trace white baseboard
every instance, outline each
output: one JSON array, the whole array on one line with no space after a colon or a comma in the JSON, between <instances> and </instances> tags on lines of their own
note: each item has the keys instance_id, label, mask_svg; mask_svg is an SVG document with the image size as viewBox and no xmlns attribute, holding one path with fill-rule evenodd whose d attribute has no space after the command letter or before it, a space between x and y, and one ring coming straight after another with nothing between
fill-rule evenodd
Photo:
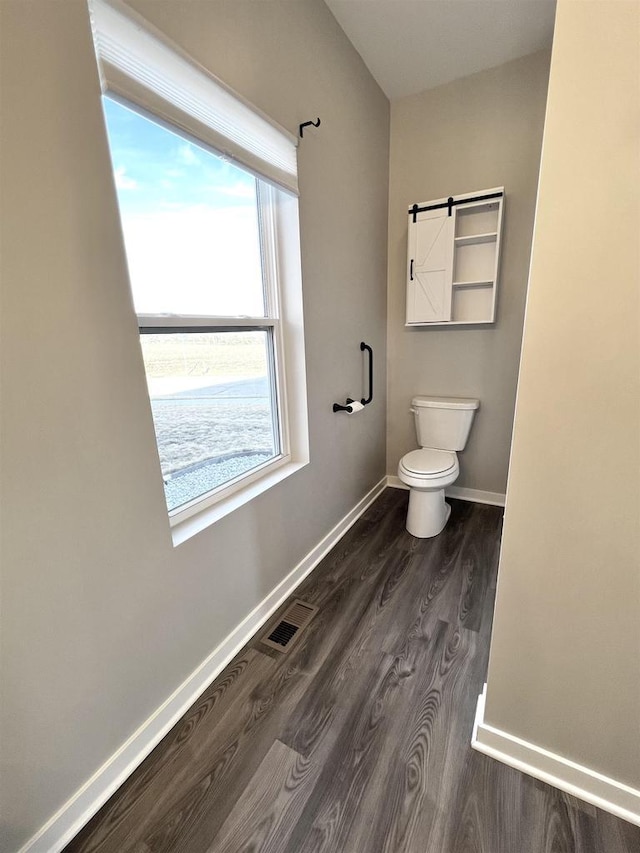
<instances>
[{"instance_id":1,"label":"white baseboard","mask_svg":"<svg viewBox=\"0 0 640 853\"><path fill-rule=\"evenodd\" d=\"M446 496L453 498L478 503L505 507L505 494L461 487L451 486L445 490ZM405 484L395 475L387 475L387 485L390 487L408 490L409 487Z\"/></svg>"},{"instance_id":2,"label":"white baseboard","mask_svg":"<svg viewBox=\"0 0 640 853\"><path fill-rule=\"evenodd\" d=\"M382 492L388 483L385 477L368 492L271 592L254 609L188 677L174 692L21 849L18 853L59 853L118 788L169 731L240 650L255 634Z\"/></svg>"},{"instance_id":3,"label":"white baseboard","mask_svg":"<svg viewBox=\"0 0 640 853\"><path fill-rule=\"evenodd\" d=\"M505 506L506 497L504 493L498 493L462 487L452 486L445 490L446 495L450 497L477 503L497 506L501 507Z\"/></svg>"},{"instance_id":4,"label":"white baseboard","mask_svg":"<svg viewBox=\"0 0 640 853\"><path fill-rule=\"evenodd\" d=\"M401 489L408 491L409 487L400 480L398 476L392 475L387 475L386 481L388 487L394 488Z\"/></svg>"},{"instance_id":5,"label":"white baseboard","mask_svg":"<svg viewBox=\"0 0 640 853\"><path fill-rule=\"evenodd\" d=\"M640 791L626 785L550 751L484 723L486 684L483 693L479 696L471 744L474 749L553 786L629 822L640 826Z\"/></svg>"}]
</instances>

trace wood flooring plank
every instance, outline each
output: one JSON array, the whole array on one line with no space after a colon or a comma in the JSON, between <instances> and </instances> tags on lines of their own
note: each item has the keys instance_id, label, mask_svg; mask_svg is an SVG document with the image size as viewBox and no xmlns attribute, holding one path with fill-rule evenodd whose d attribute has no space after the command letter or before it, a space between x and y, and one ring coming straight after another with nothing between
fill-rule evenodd
<instances>
[{"instance_id":1,"label":"wood flooring plank","mask_svg":"<svg viewBox=\"0 0 640 853\"><path fill-rule=\"evenodd\" d=\"M479 505L467 524L463 549L461 569L463 583L460 595L458 617L461 626L474 631L480 630L486 593L497 573L501 524L502 520L495 507Z\"/></svg>"},{"instance_id":2,"label":"wood flooring plank","mask_svg":"<svg viewBox=\"0 0 640 853\"><path fill-rule=\"evenodd\" d=\"M407 683L407 695L400 697L392 711L392 722L388 740L375 772L379 778L378 789L387 792L385 809L377 812L375 824L363 839L385 853L420 850L432 836L432 829L446 800L445 793L450 784L448 780L457 764L457 755L469 745L470 726L451 726L451 718L459 704L460 695L466 691L466 682L474 666L477 639L473 633L444 622L443 644L429 647L427 660ZM373 798L365 812L375 809ZM428 849L440 849L434 845Z\"/></svg>"},{"instance_id":3,"label":"wood flooring plank","mask_svg":"<svg viewBox=\"0 0 640 853\"><path fill-rule=\"evenodd\" d=\"M451 628L446 622L441 622L431 644L423 638L415 637L409 643L422 645L422 651L416 668L407 679L389 712L389 730L362 803L361 815L351 828L349 843L352 848L400 852L411 848L418 819L431 823L436 805L437 765L433 753L439 746L435 737L442 704L441 684L439 672ZM386 807L382 810L375 810L375 804L385 795ZM376 816L371 822L364 819L368 813Z\"/></svg>"},{"instance_id":4,"label":"wood flooring plank","mask_svg":"<svg viewBox=\"0 0 640 853\"><path fill-rule=\"evenodd\" d=\"M313 783L309 784L308 777L313 774L312 763L279 741L275 741L246 789L226 819L220 831L209 848L207 853L237 853L241 851L253 851L263 853L278 853L286 843L297 822Z\"/></svg>"},{"instance_id":5,"label":"wood flooring plank","mask_svg":"<svg viewBox=\"0 0 640 853\"><path fill-rule=\"evenodd\" d=\"M394 549L397 536L401 531L406 510L403 494L396 490L387 489L383 494L385 510L383 514L373 514L377 501L369 509L363 518L356 523L304 581L297 590L297 596L314 604L321 605L325 597L337 583L349 578L352 582L376 573L390 552Z\"/></svg>"},{"instance_id":6,"label":"wood flooring plank","mask_svg":"<svg viewBox=\"0 0 640 853\"><path fill-rule=\"evenodd\" d=\"M195 780L178 803L151 827L151 833L143 836L152 853L192 853L205 850L209 839L216 833L274 738L278 736L279 720L288 716L307 688L308 682L330 652L332 643L338 643L344 626L339 618L349 612L349 602L352 598L358 607L358 596L348 596L354 580L346 570L340 572L337 581L326 589L323 606L291 653L274 662L276 668L267 682L257 685L252 694L253 707L249 715L241 710L233 719L233 728L225 735L224 726L218 726L217 738L224 746L210 756L207 771ZM380 536L369 535L369 547L378 546L378 559L388 551L383 524L379 526ZM365 579L358 584L360 593L363 587L375 583L376 573L357 571Z\"/></svg>"},{"instance_id":7,"label":"wood flooring plank","mask_svg":"<svg viewBox=\"0 0 640 853\"><path fill-rule=\"evenodd\" d=\"M345 621L342 630L334 636L331 650L310 684L309 688L286 722L280 736L283 741L302 754L311 755L331 729L340 726L344 721L344 708L350 709L363 681L367 681L371 667L376 665L380 654L377 650L372 655L370 651L370 640L374 624L383 617L385 607L390 605L392 587L397 586L400 577L406 569L409 561L408 557L401 565L394 557L395 579L389 586L385 578L377 580L373 577L361 583L358 595L352 597L350 610L351 618Z\"/></svg>"},{"instance_id":8,"label":"wood flooring plank","mask_svg":"<svg viewBox=\"0 0 640 853\"><path fill-rule=\"evenodd\" d=\"M218 726L215 738L203 760L199 776L194 778L188 786L183 786L183 797L157 821L150 825L142 838L153 853L199 853L206 850L247 786L277 735L281 717L289 712L289 702L296 702L304 691L308 675L291 660L285 658L267 677L255 685L248 700L242 707L238 707Z\"/></svg>"},{"instance_id":9,"label":"wood flooring plank","mask_svg":"<svg viewBox=\"0 0 640 853\"><path fill-rule=\"evenodd\" d=\"M294 593L321 609L288 654L263 654L257 639L241 652L127 782L66 849L68 853L350 853L640 853L640 830L469 748L476 702L486 676L503 509L453 500L450 522L439 536L427 540L413 538L405 529L408 492L387 488Z\"/></svg>"},{"instance_id":10,"label":"wood flooring plank","mask_svg":"<svg viewBox=\"0 0 640 853\"><path fill-rule=\"evenodd\" d=\"M419 672L428 659L427 642L418 638L406 646L399 656L384 655L364 692L359 695L337 740L326 760L319 780L307 803L300 825L292 836L286 849L287 853L295 851L325 851L382 848L362 846L359 840L354 840L352 831L362 814L368 814L363 804L367 790L374 776L374 770L385 747L393 722L393 707L401 695L406 699L405 682ZM434 639L435 646L442 644L447 625L441 623L438 634Z\"/></svg>"},{"instance_id":11,"label":"wood flooring plank","mask_svg":"<svg viewBox=\"0 0 640 853\"><path fill-rule=\"evenodd\" d=\"M382 753L376 775L383 774L376 789L370 784L369 804L362 807L363 814L378 813L377 822L370 822L368 835L366 821L361 825L365 835L358 836L358 828L352 830L348 849L375 849L393 851L420 849L428 835L430 823L438 812L447 768L452 758L451 742L457 738L456 748L459 753L468 747L473 716L468 713L465 726L455 728L450 721L456 717L460 695L468 691L470 669L475 666L475 687L479 693L484 673L474 664L477 644L468 631L457 624L462 573L465 563L463 551L468 532L468 517L465 522L458 530L453 526L446 547L437 554L437 571L430 573L422 564L423 590L413 592L414 620L404 642L427 638L434 619L448 618L450 636L443 659L439 661L434 648L430 649L430 663L436 667L430 674L428 664L423 668L426 681L417 679L411 694L396 704L393 724L388 736L388 750ZM385 810L375 810L375 799L380 797L386 791ZM405 604L405 625L411 616L411 602Z\"/></svg>"},{"instance_id":12,"label":"wood flooring plank","mask_svg":"<svg viewBox=\"0 0 640 853\"><path fill-rule=\"evenodd\" d=\"M189 779L198 772L197 755L207 750L212 737L217 737L216 726L220 724L229 710L233 712L234 704L243 707L255 685L255 679L273 667L269 659L253 650L249 649L233 661L210 686L118 791L65 849L65 853L92 853L107 850L132 850L145 827L172 805L179 796L181 786L189 784Z\"/></svg>"},{"instance_id":13,"label":"wood flooring plank","mask_svg":"<svg viewBox=\"0 0 640 853\"><path fill-rule=\"evenodd\" d=\"M376 644L371 644L371 638L383 623L389 625L393 623L395 602L408 576L413 576L411 555L399 556L388 544L393 544L392 530L380 528L384 536L381 547L372 539L369 550L373 555L362 571L362 564L353 572L344 574L342 580L348 593L344 600L344 609L339 615L339 631L333 634L331 651L326 655L324 664L317 672L300 704L290 717L280 736L283 741L304 755L310 755L327 735L332 741L345 718L344 707L349 708L362 681L367 679L370 667L377 664L379 655ZM390 509L395 515L393 526L397 531L404 516L404 507L395 500ZM375 649L374 657L367 650L371 647Z\"/></svg>"},{"instance_id":14,"label":"wood flooring plank","mask_svg":"<svg viewBox=\"0 0 640 853\"><path fill-rule=\"evenodd\" d=\"M469 839L475 839L480 849L486 849L491 853L511 853L515 850L524 853L638 853L640 849L640 829L597 809L587 806L558 790L479 753L469 750L465 767L461 769L457 795L451 797L451 813L456 816L448 822L446 837L436 849L444 853L453 853L468 849Z\"/></svg>"},{"instance_id":15,"label":"wood flooring plank","mask_svg":"<svg viewBox=\"0 0 640 853\"><path fill-rule=\"evenodd\" d=\"M454 511L446 537L440 536L429 540L429 546L415 552L402 548L401 553L415 554L408 580L407 594L402 600L398 600L398 610L391 624L386 628L383 639L383 650L392 655L401 649L407 638L427 636L440 621L451 622L457 618L459 584L455 578L465 531L464 514Z\"/></svg>"},{"instance_id":16,"label":"wood flooring plank","mask_svg":"<svg viewBox=\"0 0 640 853\"><path fill-rule=\"evenodd\" d=\"M447 732L439 736L444 745L440 761L440 772L435 819L429 828L423 821L419 831L429 849L441 851L456 850L488 850L494 852L495 842L484 834L486 816L478 826L468 816L474 814L475 802L470 802L467 817L459 810L452 808L462 770L475 755L470 748L470 743L477 699L485 681L488 658L488 640L492 615L493 594L492 589L497 570L502 512L495 507L475 507L473 516L467 521L465 538L460 549L458 568L461 581L457 615L454 623L471 644L472 653L468 655L463 671L458 674L455 694L452 698L447 715ZM450 831L453 826L459 831L454 843L450 840Z\"/></svg>"}]
</instances>

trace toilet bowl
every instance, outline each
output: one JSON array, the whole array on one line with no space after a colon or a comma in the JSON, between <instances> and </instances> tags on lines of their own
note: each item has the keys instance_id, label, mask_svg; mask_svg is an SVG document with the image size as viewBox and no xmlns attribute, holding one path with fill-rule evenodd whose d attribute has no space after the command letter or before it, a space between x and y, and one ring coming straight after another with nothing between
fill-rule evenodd
<instances>
[{"instance_id":1,"label":"toilet bowl","mask_svg":"<svg viewBox=\"0 0 640 853\"><path fill-rule=\"evenodd\" d=\"M451 509L444 499L444 489L454 483L459 474L459 464L456 451L465 447L475 412L479 406L479 400L462 398L426 397L413 397L411 411L415 417L416 433L421 447L404 455L400 461L398 469L398 477L410 490L406 527L410 534L419 538L428 538L438 535L444 528L450 515Z\"/></svg>"},{"instance_id":2,"label":"toilet bowl","mask_svg":"<svg viewBox=\"0 0 640 853\"><path fill-rule=\"evenodd\" d=\"M399 479L410 488L410 498L406 524L406 528L411 535L421 538L427 538L435 536L443 530L448 520L452 508L444 500L444 489L455 481L459 474L459 463L455 452L427 448L411 451L401 459L398 470Z\"/></svg>"}]
</instances>

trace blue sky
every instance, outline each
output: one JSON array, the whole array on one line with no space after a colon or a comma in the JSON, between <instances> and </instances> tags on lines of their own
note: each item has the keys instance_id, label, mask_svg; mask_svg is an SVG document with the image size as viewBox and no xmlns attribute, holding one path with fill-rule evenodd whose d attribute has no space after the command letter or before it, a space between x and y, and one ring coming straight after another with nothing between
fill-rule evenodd
<instances>
[{"instance_id":1,"label":"blue sky","mask_svg":"<svg viewBox=\"0 0 640 853\"><path fill-rule=\"evenodd\" d=\"M233 164L106 97L104 106L134 302L138 313L214 316L264 316L264 309L255 178Z\"/></svg>"},{"instance_id":2,"label":"blue sky","mask_svg":"<svg viewBox=\"0 0 640 853\"><path fill-rule=\"evenodd\" d=\"M104 105L111 151L121 207L127 212L140 212L165 206L204 204L218 207L255 204L255 178L229 162L198 146L109 98L104 98Z\"/></svg>"}]
</instances>

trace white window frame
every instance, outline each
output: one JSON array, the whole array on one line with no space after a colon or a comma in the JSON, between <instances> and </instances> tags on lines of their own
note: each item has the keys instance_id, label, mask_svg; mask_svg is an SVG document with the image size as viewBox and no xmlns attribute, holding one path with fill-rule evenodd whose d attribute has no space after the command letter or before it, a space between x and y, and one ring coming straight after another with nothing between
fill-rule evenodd
<instances>
[{"instance_id":1,"label":"white window frame","mask_svg":"<svg viewBox=\"0 0 640 853\"><path fill-rule=\"evenodd\" d=\"M168 512L174 546L178 544L244 504L309 463L309 456L298 206L296 173L282 172L282 164L288 155L279 153L275 168L257 162L254 150L246 156L236 147L231 154L239 166L257 177L258 218L265 310L261 317L208 315L137 314L140 334L205 331L268 331L274 425L274 434L278 437L280 453L260 465ZM176 59L177 72L188 84L191 77L203 92L208 82L217 87L223 86L200 67L191 64L183 52L136 15L116 3L91 0L92 20L103 93L217 155L230 153L200 121L190 123L180 110L174 124L171 103L158 109L158 93L148 92L134 79L128 79L122 68L114 68L101 52L101 39L111 46L122 38L134 55L138 48L138 36L142 33L142 63L145 59L144 51L169 63ZM256 111L252 117L246 103L235 95L242 116L249 122L254 119L262 129L267 119ZM224 86L222 103L233 94ZM290 135L276 127L285 141ZM269 144L273 146L273 139L266 130Z\"/></svg>"}]
</instances>

